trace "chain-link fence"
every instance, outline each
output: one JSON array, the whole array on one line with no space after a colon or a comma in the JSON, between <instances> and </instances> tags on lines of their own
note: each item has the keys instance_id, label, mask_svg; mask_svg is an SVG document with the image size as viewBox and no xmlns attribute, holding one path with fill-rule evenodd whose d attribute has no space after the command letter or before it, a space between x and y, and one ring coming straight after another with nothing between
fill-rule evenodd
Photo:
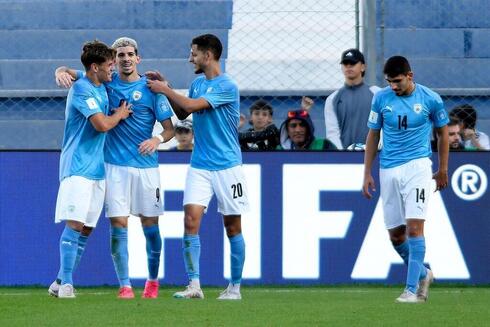
<instances>
[{"instance_id":1,"label":"chain-link fence","mask_svg":"<svg viewBox=\"0 0 490 327\"><path fill-rule=\"evenodd\" d=\"M273 119L278 128L286 118L288 111L300 108L302 96L309 96L314 102L310 111L317 138L326 138L324 108L326 97L345 83L340 63L341 52L349 48L360 48L364 52L367 65L366 82L382 87L386 86L381 73L384 60L394 54L407 55L414 69L416 80L438 91L442 96L448 111L464 104L474 107L478 116L476 126L477 132L490 133L490 111L488 107L490 91L481 84L482 74L454 76L475 57L484 57L476 44L479 34L475 31L454 26L444 26L444 17L458 12L457 8L432 5L425 9L418 8L425 19L421 22L400 19L397 11L406 10L413 14L413 4L387 0L331 0L327 1L311 0L236 0L229 7L231 20L228 27L214 30L192 29L184 34L185 26L169 32L174 36L156 37L154 44L168 52L152 50L150 35L162 32L160 24L154 30L146 25L139 30L100 30L101 35L109 40L122 34L140 38L147 65L140 72L157 63L157 55L180 57L177 67L172 65L176 58L166 58L164 71L174 69L191 78L185 56L188 51L189 36L203 32L214 32L225 40L227 54L224 63L225 70L237 81L241 91L241 108L245 123L240 130L250 129L250 106L258 100L266 100L273 109ZM0 148L57 148L61 147L66 90L39 90L39 86L13 90L0 90ZM19 50L35 46L35 40L29 35L30 45L15 36L15 30L0 30L0 37L14 48L19 55L26 52ZM10 73L8 51L0 52L0 71L4 82ZM458 54L452 49L445 52L437 48L444 44L462 41L461 58L454 59ZM57 43L49 42L43 46L52 48L57 63L65 60ZM459 119L470 123L475 115L461 114ZM23 60L34 61L23 57L15 62L15 67L20 67ZM36 72L31 72L32 76L23 76L27 80L36 79ZM43 58L49 62L49 51L43 51ZM68 64L79 60L70 56ZM434 21L441 21L440 26L432 26ZM432 68L441 62L441 70ZM61 34L67 39L69 32ZM175 42L176 38L185 42Z\"/></svg>"}]
</instances>

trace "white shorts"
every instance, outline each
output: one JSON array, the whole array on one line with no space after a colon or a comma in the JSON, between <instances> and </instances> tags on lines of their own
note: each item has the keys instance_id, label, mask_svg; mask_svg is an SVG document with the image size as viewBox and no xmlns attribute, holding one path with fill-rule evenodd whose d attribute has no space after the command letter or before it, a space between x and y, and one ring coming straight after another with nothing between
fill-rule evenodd
<instances>
[{"instance_id":1,"label":"white shorts","mask_svg":"<svg viewBox=\"0 0 490 327\"><path fill-rule=\"evenodd\" d=\"M406 219L426 219L428 201L431 194L432 174L432 161L428 158L419 158L393 168L380 169L380 178L381 196L383 205L385 226L388 230L406 224Z\"/></svg>"},{"instance_id":2,"label":"white shorts","mask_svg":"<svg viewBox=\"0 0 490 327\"><path fill-rule=\"evenodd\" d=\"M105 180L91 180L81 176L71 176L63 179L60 184L56 205L55 222L58 223L65 220L71 220L80 222L89 227L95 227L100 216L104 202L105 184Z\"/></svg>"},{"instance_id":3,"label":"white shorts","mask_svg":"<svg viewBox=\"0 0 490 327\"><path fill-rule=\"evenodd\" d=\"M240 215L249 211L248 192L241 164L228 169L213 171L198 169L189 167L187 174L185 187L183 204L196 204L201 205L207 208L213 195L216 194L218 205L218 211L224 215Z\"/></svg>"},{"instance_id":4,"label":"white shorts","mask_svg":"<svg viewBox=\"0 0 490 327\"><path fill-rule=\"evenodd\" d=\"M157 217L163 214L164 210L163 202L160 184L160 177L159 168L138 168L114 165L105 163L106 177L106 186L105 209L106 217L126 217L130 215L150 217Z\"/></svg>"}]
</instances>

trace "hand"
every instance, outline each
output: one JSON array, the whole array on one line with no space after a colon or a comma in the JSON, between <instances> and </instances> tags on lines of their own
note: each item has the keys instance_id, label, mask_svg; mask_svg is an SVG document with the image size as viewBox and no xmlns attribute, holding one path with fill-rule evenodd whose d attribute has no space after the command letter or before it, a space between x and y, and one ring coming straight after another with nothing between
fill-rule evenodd
<instances>
[{"instance_id":1,"label":"hand","mask_svg":"<svg viewBox=\"0 0 490 327\"><path fill-rule=\"evenodd\" d=\"M436 192L443 189L447 187L448 183L448 176L447 171L440 171L440 170L433 174L433 178L436 182Z\"/></svg>"},{"instance_id":2,"label":"hand","mask_svg":"<svg viewBox=\"0 0 490 327\"><path fill-rule=\"evenodd\" d=\"M463 130L463 138L466 140L474 140L476 138L476 134L474 129L467 128Z\"/></svg>"},{"instance_id":3,"label":"hand","mask_svg":"<svg viewBox=\"0 0 490 327\"><path fill-rule=\"evenodd\" d=\"M127 104L127 102L126 101L122 101L120 106L118 108L114 109L112 109L116 114L120 115L121 120L123 120L130 116L133 112L131 109L132 104Z\"/></svg>"},{"instance_id":4,"label":"hand","mask_svg":"<svg viewBox=\"0 0 490 327\"><path fill-rule=\"evenodd\" d=\"M59 87L66 88L70 88L75 80L68 72L63 71L55 74L55 77L56 83Z\"/></svg>"},{"instance_id":5,"label":"hand","mask_svg":"<svg viewBox=\"0 0 490 327\"><path fill-rule=\"evenodd\" d=\"M148 71L144 73L148 80L155 80L164 81L166 80L162 74L160 72L156 71Z\"/></svg>"},{"instance_id":6,"label":"hand","mask_svg":"<svg viewBox=\"0 0 490 327\"><path fill-rule=\"evenodd\" d=\"M370 190L371 188L372 192L376 192L376 188L374 180L371 174L364 176L364 178L362 192L364 196L368 199L372 199L372 195L369 190Z\"/></svg>"},{"instance_id":7,"label":"hand","mask_svg":"<svg viewBox=\"0 0 490 327\"><path fill-rule=\"evenodd\" d=\"M244 114L240 114L238 129L240 129L244 126L246 122L246 118Z\"/></svg>"},{"instance_id":8,"label":"hand","mask_svg":"<svg viewBox=\"0 0 490 327\"><path fill-rule=\"evenodd\" d=\"M143 155L150 155L154 153L157 150L161 140L156 137L152 138L144 141L139 145L139 153Z\"/></svg>"},{"instance_id":9,"label":"hand","mask_svg":"<svg viewBox=\"0 0 490 327\"><path fill-rule=\"evenodd\" d=\"M169 90L169 86L167 81L151 80L147 80L147 87L154 93L161 93L165 94L166 91Z\"/></svg>"},{"instance_id":10,"label":"hand","mask_svg":"<svg viewBox=\"0 0 490 327\"><path fill-rule=\"evenodd\" d=\"M313 107L314 103L313 99L309 98L310 97L303 96L301 102L301 108L307 111L308 111Z\"/></svg>"}]
</instances>

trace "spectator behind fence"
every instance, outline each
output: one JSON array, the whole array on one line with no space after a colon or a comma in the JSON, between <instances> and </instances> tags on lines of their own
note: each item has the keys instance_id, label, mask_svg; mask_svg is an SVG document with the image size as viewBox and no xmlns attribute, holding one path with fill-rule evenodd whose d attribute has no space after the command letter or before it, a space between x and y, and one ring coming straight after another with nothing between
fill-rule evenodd
<instances>
[{"instance_id":1,"label":"spectator behind fence","mask_svg":"<svg viewBox=\"0 0 490 327\"><path fill-rule=\"evenodd\" d=\"M173 150L183 151L188 150L192 151L194 146L193 141L194 137L192 121L188 119L178 121L175 125L175 138L178 144L174 147L168 149Z\"/></svg>"},{"instance_id":2,"label":"spectator behind fence","mask_svg":"<svg viewBox=\"0 0 490 327\"><path fill-rule=\"evenodd\" d=\"M281 124L280 131L280 144L278 147L279 150L332 150L337 149L335 145L327 139L317 139L314 135L314 125L307 110L301 109L299 110L289 111L286 120Z\"/></svg>"},{"instance_id":3,"label":"spectator behind fence","mask_svg":"<svg viewBox=\"0 0 490 327\"><path fill-rule=\"evenodd\" d=\"M466 104L462 104L452 109L450 113L450 117L456 117L460 121L461 135L463 140L463 144L466 150L490 150L490 141L488 135L476 129L477 113L473 106Z\"/></svg>"},{"instance_id":4,"label":"spectator behind fence","mask_svg":"<svg viewBox=\"0 0 490 327\"><path fill-rule=\"evenodd\" d=\"M269 103L263 100L255 101L250 108L250 122L252 126L250 129L239 133L239 141L242 150L260 150L264 151L269 150L275 150L279 143L279 131L272 121L273 109Z\"/></svg>"},{"instance_id":5,"label":"spectator behind fence","mask_svg":"<svg viewBox=\"0 0 490 327\"><path fill-rule=\"evenodd\" d=\"M449 150L452 151L465 150L465 148L462 142L461 136L460 133L460 122L459 120L454 118L450 118L450 120L448 124L448 132Z\"/></svg>"},{"instance_id":6,"label":"spectator behind fence","mask_svg":"<svg viewBox=\"0 0 490 327\"><path fill-rule=\"evenodd\" d=\"M345 79L345 83L343 87L329 95L325 102L325 106L324 110L326 129L326 137L332 141L338 149L345 149L353 144L365 143L368 130L366 123L369 115L372 97L380 88L376 86L370 86L364 83L364 76L366 69L365 60L363 54L357 49L348 49L342 53L340 62L342 71Z\"/></svg>"}]
</instances>

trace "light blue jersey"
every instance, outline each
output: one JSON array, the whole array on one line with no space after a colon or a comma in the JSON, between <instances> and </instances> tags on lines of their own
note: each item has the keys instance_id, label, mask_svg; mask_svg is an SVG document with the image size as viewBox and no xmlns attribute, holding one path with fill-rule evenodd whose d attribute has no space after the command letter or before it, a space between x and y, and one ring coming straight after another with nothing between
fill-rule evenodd
<instances>
[{"instance_id":1,"label":"light blue jersey","mask_svg":"<svg viewBox=\"0 0 490 327\"><path fill-rule=\"evenodd\" d=\"M106 134L96 131L88 118L97 113L107 114L108 110L108 97L104 85L96 86L86 77L82 77L74 83L68 94L65 115L65 122L64 135L61 155L60 160L60 181L69 176L82 176L89 179L96 180L104 179L105 176L103 148Z\"/></svg>"},{"instance_id":2,"label":"light blue jersey","mask_svg":"<svg viewBox=\"0 0 490 327\"><path fill-rule=\"evenodd\" d=\"M226 74L218 76L211 80L208 80L203 76L196 78L191 85L189 91L189 97L195 99L203 97L210 105L210 108L193 113L194 139L194 148L191 159L191 167L199 169L209 170L213 171L226 169L242 164L242 159L241 152L238 140L238 128L240 112L239 109L239 92L236 83Z\"/></svg>"},{"instance_id":3,"label":"light blue jersey","mask_svg":"<svg viewBox=\"0 0 490 327\"><path fill-rule=\"evenodd\" d=\"M140 143L152 137L152 133L155 121L162 121L170 118L174 115L171 106L168 100L164 95L151 92L146 85L146 77L142 77L138 80L133 82L127 82L120 79L118 74L114 73L111 82L106 84L110 107L115 108L119 107L121 101L124 100L133 106L131 108L133 112L128 118L120 122L116 127L109 131L106 139L105 152L105 162L116 165L133 167L138 168L145 168L158 167L158 153L156 152L150 155L143 155L139 153L138 148Z\"/></svg>"},{"instance_id":4,"label":"light blue jersey","mask_svg":"<svg viewBox=\"0 0 490 327\"><path fill-rule=\"evenodd\" d=\"M373 99L371 111L368 121L368 127L372 129L383 129L383 147L380 154L380 168L390 168L398 166L415 159L425 157L430 157L432 152L430 143L431 137L432 126L441 127L448 124L449 120L442 101L439 95L423 85L415 84L415 89L410 95L404 96L397 96L389 86L376 93Z\"/></svg>"}]
</instances>

